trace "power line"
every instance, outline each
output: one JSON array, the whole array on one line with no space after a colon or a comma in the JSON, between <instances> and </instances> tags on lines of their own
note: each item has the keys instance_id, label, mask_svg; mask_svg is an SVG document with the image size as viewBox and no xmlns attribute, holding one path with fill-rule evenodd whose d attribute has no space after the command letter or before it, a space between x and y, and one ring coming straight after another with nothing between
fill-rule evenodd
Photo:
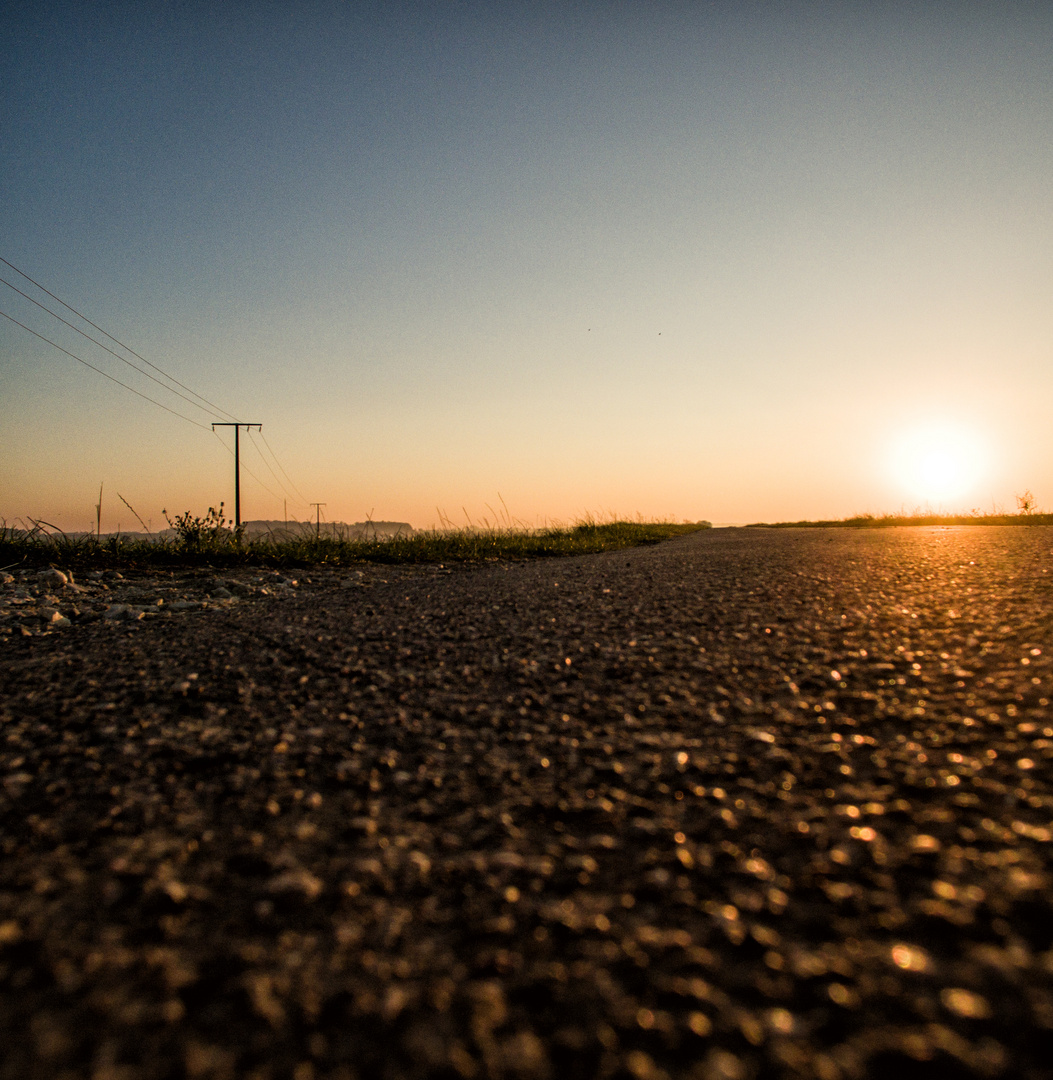
<instances>
[{"instance_id":1,"label":"power line","mask_svg":"<svg viewBox=\"0 0 1053 1080\"><path fill-rule=\"evenodd\" d=\"M108 339L196 399L195 401L169 386L84 331L1 276L0 281L18 294L143 376L194 407L212 415L227 416L233 421L233 415L204 397L128 346L6 259L0 256L0 261ZM0 315L66 355L132 393L195 426L209 430L205 425L182 414L110 375L4 312L0 311ZM249 431L250 437L260 456L282 490L305 505L309 505L305 496L298 489L260 429L260 435L275 464L288 481L291 491L274 470ZM281 497L246 466L246 472L269 494L276 499ZM236 456L212 430L212 432L232 456Z\"/></svg>"},{"instance_id":2,"label":"power line","mask_svg":"<svg viewBox=\"0 0 1053 1080\"><path fill-rule=\"evenodd\" d=\"M251 428L247 428L247 433L251 442L267 468L275 479L285 494L291 497L296 501L295 497L272 467L263 454L252 433Z\"/></svg>"},{"instance_id":3,"label":"power line","mask_svg":"<svg viewBox=\"0 0 1053 1080\"><path fill-rule=\"evenodd\" d=\"M0 262L7 266L41 290L68 310L72 312L106 337L162 375L167 379L207 405L217 414L226 416L233 419L232 414L220 408L203 396L197 393L142 356L96 324L12 263L0 256Z\"/></svg>"},{"instance_id":4,"label":"power line","mask_svg":"<svg viewBox=\"0 0 1053 1080\"><path fill-rule=\"evenodd\" d=\"M211 415L224 415L209 409L176 390L173 389L154 376L140 368L50 309L0 276L0 282L6 285L21 296L28 300L85 338L98 346L140 374L146 377L161 387L166 391L174 394L193 406Z\"/></svg>"},{"instance_id":5,"label":"power line","mask_svg":"<svg viewBox=\"0 0 1053 1080\"><path fill-rule=\"evenodd\" d=\"M260 436L282 473L285 475L293 489L304 503L304 504L309 505L308 501L298 489L276 455L265 436L263 437L261 429Z\"/></svg>"},{"instance_id":6,"label":"power line","mask_svg":"<svg viewBox=\"0 0 1053 1080\"><path fill-rule=\"evenodd\" d=\"M1 310L0 315L19 326L41 340L51 345L56 349L118 385L177 417L205 430L210 430L204 425L178 412L133 388L72 353L43 335L38 333Z\"/></svg>"},{"instance_id":7,"label":"power line","mask_svg":"<svg viewBox=\"0 0 1053 1080\"><path fill-rule=\"evenodd\" d=\"M243 466L245 472L249 474L256 482L276 500L280 500L281 496L268 487L262 480L246 466ZM235 458L235 453L223 441L217 433L213 430L213 434L228 453Z\"/></svg>"}]
</instances>

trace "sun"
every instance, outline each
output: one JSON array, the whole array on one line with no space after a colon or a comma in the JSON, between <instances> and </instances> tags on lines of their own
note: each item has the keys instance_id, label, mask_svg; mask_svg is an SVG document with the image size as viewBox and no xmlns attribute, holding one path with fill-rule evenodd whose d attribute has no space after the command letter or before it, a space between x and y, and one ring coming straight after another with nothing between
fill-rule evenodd
<instances>
[{"instance_id":1,"label":"sun","mask_svg":"<svg viewBox=\"0 0 1053 1080\"><path fill-rule=\"evenodd\" d=\"M956 494L965 487L967 476L961 457L953 449L940 445L932 445L923 449L918 458L917 465L917 478L922 488L934 496L945 497Z\"/></svg>"},{"instance_id":2,"label":"sun","mask_svg":"<svg viewBox=\"0 0 1053 1080\"><path fill-rule=\"evenodd\" d=\"M979 437L963 427L945 423L933 423L921 425L903 433L894 441L891 465L897 485L909 499L935 508L953 500L961 499L974 492L985 471L985 457Z\"/></svg>"}]
</instances>

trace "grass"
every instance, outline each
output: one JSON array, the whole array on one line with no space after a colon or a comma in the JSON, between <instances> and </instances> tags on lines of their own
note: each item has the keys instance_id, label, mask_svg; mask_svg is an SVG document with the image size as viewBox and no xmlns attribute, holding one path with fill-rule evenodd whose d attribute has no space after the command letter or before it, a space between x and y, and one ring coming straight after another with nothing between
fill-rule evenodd
<instances>
[{"instance_id":1,"label":"grass","mask_svg":"<svg viewBox=\"0 0 1053 1080\"><path fill-rule=\"evenodd\" d=\"M1053 525L1053 513L1025 512L1014 514L1001 513L981 514L975 512L968 514L941 514L916 512L912 514L884 514L879 516L863 514L836 520L804 520L792 522L762 523L750 524L746 528L828 528L832 527L853 528L877 528L903 526L999 525Z\"/></svg>"},{"instance_id":2,"label":"grass","mask_svg":"<svg viewBox=\"0 0 1053 1080\"><path fill-rule=\"evenodd\" d=\"M393 564L473 562L528 559L589 554L651 544L709 527L708 523L683 524L655 521L608 521L599 523L588 519L567 527L559 526L535 530L519 528L473 528L424 531L390 539L355 540L305 534L291 539L265 538L239 541L233 530L225 528L191 530L174 539L68 536L60 531L46 532L42 526L30 532L0 526L0 569L56 565L71 569L139 569L194 565L215 567L258 566L282 567L341 566L367 562Z\"/></svg>"}]
</instances>

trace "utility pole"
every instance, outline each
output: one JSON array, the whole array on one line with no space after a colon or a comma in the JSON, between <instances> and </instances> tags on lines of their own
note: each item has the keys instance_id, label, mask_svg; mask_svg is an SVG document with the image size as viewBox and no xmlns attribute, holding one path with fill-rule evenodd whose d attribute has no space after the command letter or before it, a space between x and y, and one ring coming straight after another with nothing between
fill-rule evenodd
<instances>
[{"instance_id":1,"label":"utility pole","mask_svg":"<svg viewBox=\"0 0 1053 1080\"><path fill-rule=\"evenodd\" d=\"M241 522L240 507L240 450L239 435L241 427L245 427L247 431L253 427L262 431L262 425L233 422L215 422L211 425L213 430L218 426L233 426L235 430L235 522L236 530L240 531Z\"/></svg>"},{"instance_id":2,"label":"utility pole","mask_svg":"<svg viewBox=\"0 0 1053 1080\"><path fill-rule=\"evenodd\" d=\"M320 538L320 508L328 504L324 503L313 502L315 503L309 503L316 508L316 539Z\"/></svg>"}]
</instances>

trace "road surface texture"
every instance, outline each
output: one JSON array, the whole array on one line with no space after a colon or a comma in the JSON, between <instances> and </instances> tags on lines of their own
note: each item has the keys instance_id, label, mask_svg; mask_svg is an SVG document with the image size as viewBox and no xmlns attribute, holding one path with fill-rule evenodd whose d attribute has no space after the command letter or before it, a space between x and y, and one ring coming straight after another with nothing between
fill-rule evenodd
<instances>
[{"instance_id":1,"label":"road surface texture","mask_svg":"<svg viewBox=\"0 0 1053 1080\"><path fill-rule=\"evenodd\" d=\"M5 1080L536 1078L864 1078L1053 1076L1053 913L1049 889L1053 829L1053 529L1024 527L872 530L714 530L626 553L516 564L305 571L282 595L150 620L105 619L44 635L6 637L0 659L0 1076ZM166 585L158 574L139 583L144 594Z\"/></svg>"}]
</instances>

